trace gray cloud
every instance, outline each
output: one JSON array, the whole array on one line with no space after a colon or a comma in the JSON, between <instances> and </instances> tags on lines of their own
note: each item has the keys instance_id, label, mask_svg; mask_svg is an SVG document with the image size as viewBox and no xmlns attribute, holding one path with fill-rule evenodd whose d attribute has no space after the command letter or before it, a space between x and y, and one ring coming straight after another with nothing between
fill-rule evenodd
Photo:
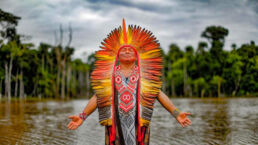
<instances>
[{"instance_id":1,"label":"gray cloud","mask_svg":"<svg viewBox=\"0 0 258 145\"><path fill-rule=\"evenodd\" d=\"M73 26L73 40L72 44L76 49L73 58L85 58L84 53L90 54L99 49L100 43L107 35L113 29L121 25L122 19L126 19L127 24L134 24L139 25L151 31L158 39L163 49L168 50L169 43L177 43L182 49L189 44L196 47L198 42L203 39L199 37L201 33L208 25L220 25L229 29L229 35L227 38L225 49L229 51L232 43L239 45L243 43L247 43L251 40L258 42L258 23L257 19L258 13L258 3L254 0L236 0L232 1L228 0L143 0L132 0L128 1L122 0L107 0L103 1L99 0L44 0L45 1L31 0L22 1L16 0L5 0L0 2L0 8L6 11L22 17L18 27L18 32L23 34L32 36L32 42L36 43L43 42L54 44L54 31L58 30L60 23L66 31L69 23ZM65 30L65 40L67 40L67 34Z\"/></svg>"}]
</instances>

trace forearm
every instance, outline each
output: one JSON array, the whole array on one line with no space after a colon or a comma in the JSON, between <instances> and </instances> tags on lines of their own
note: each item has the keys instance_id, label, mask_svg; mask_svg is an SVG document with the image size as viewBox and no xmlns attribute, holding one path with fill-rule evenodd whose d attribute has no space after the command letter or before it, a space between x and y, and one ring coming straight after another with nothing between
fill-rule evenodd
<instances>
[{"instance_id":1,"label":"forearm","mask_svg":"<svg viewBox=\"0 0 258 145\"><path fill-rule=\"evenodd\" d=\"M88 116L92 113L94 112L97 107L97 96L95 95L93 95L91 99L90 99L88 103L84 109L83 112Z\"/></svg>"},{"instance_id":2,"label":"forearm","mask_svg":"<svg viewBox=\"0 0 258 145\"><path fill-rule=\"evenodd\" d=\"M161 104L166 110L172 114L173 112L176 108L174 104L172 102L168 97L168 96L161 91L160 92L158 96L158 99Z\"/></svg>"}]
</instances>

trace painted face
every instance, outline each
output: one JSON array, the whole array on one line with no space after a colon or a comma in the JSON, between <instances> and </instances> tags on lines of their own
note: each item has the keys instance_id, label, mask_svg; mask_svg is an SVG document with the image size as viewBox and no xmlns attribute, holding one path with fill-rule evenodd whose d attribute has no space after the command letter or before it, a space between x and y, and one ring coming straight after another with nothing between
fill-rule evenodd
<instances>
[{"instance_id":1,"label":"painted face","mask_svg":"<svg viewBox=\"0 0 258 145\"><path fill-rule=\"evenodd\" d=\"M133 62L136 60L136 54L133 48L129 47L125 47L121 48L121 49L118 55L118 57L120 62L128 63Z\"/></svg>"}]
</instances>

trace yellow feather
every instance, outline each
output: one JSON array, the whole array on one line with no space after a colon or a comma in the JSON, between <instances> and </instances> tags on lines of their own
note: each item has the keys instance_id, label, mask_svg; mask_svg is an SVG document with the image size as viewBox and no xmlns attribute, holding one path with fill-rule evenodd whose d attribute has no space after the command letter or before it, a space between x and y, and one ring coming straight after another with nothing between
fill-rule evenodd
<instances>
[{"instance_id":1,"label":"yellow feather","mask_svg":"<svg viewBox=\"0 0 258 145\"><path fill-rule=\"evenodd\" d=\"M140 56L139 54L140 59L144 59L153 58L160 57L161 53L160 55L160 50L158 49L155 49L148 51L144 53L140 53Z\"/></svg>"},{"instance_id":2,"label":"yellow feather","mask_svg":"<svg viewBox=\"0 0 258 145\"><path fill-rule=\"evenodd\" d=\"M130 43L131 45L132 39L132 30L129 26L128 28L127 37L128 41L127 39L129 45Z\"/></svg>"},{"instance_id":3,"label":"yellow feather","mask_svg":"<svg viewBox=\"0 0 258 145\"><path fill-rule=\"evenodd\" d=\"M99 60L108 60L106 61L110 60L108 61L113 61L115 57L116 56L103 55L95 55L98 59Z\"/></svg>"},{"instance_id":4,"label":"yellow feather","mask_svg":"<svg viewBox=\"0 0 258 145\"><path fill-rule=\"evenodd\" d=\"M120 45L123 45L124 44L123 33L122 29L120 29L119 34L120 34L120 38L119 39Z\"/></svg>"}]
</instances>

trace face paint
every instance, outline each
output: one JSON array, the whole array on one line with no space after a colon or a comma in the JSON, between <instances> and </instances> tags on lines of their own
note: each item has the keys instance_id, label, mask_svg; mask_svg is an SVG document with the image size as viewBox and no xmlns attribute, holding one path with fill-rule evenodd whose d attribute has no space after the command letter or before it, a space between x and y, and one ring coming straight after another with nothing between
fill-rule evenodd
<instances>
[{"instance_id":1,"label":"face paint","mask_svg":"<svg viewBox=\"0 0 258 145\"><path fill-rule=\"evenodd\" d=\"M119 61L123 63L130 63L135 61L136 59L136 54L133 48L129 47L124 47L123 49L122 47L118 55Z\"/></svg>"}]
</instances>

